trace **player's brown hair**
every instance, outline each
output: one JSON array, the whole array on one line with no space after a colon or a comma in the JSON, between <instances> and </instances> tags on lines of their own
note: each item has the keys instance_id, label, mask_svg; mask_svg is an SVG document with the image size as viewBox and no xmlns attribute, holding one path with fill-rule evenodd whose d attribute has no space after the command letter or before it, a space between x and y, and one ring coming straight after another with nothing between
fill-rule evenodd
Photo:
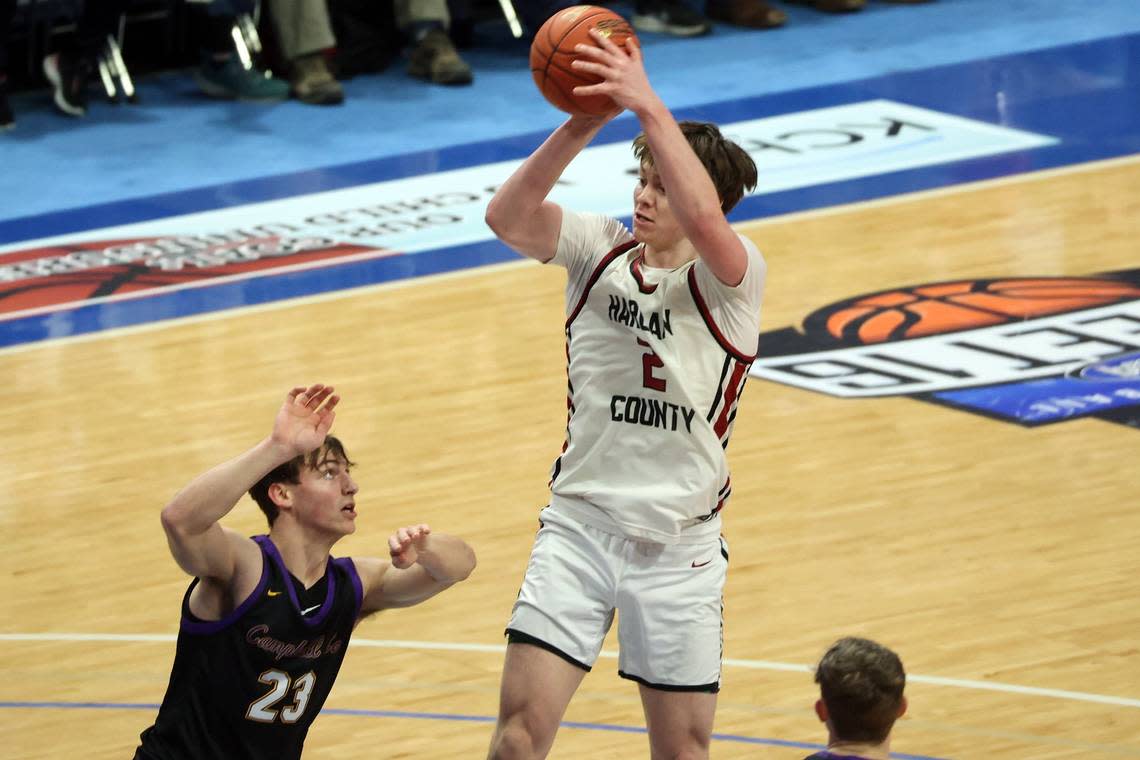
<instances>
[{"instance_id":1,"label":"player's brown hair","mask_svg":"<svg viewBox=\"0 0 1140 760\"><path fill-rule=\"evenodd\" d=\"M275 483L299 484L302 467L315 470L329 452L344 459L350 467L354 465L348 457L341 441L334 436L329 435L321 446L305 455L300 455L280 465L268 473L249 490L250 495L265 515L271 528L279 513L279 509L269 495L269 489Z\"/></svg>"},{"instance_id":2,"label":"player's brown hair","mask_svg":"<svg viewBox=\"0 0 1140 760\"><path fill-rule=\"evenodd\" d=\"M822 699L826 706L832 731L840 741L881 743L886 740L900 712L906 679L901 661L895 653L886 647L868 639L849 637L838 640L824 655L815 671L815 680L820 686Z\"/></svg>"},{"instance_id":3,"label":"player's brown hair","mask_svg":"<svg viewBox=\"0 0 1140 760\"><path fill-rule=\"evenodd\" d=\"M757 183L757 169L754 161L744 149L724 136L715 124L695 121L680 121L678 125L712 180L721 202L721 210L727 214L741 199L746 191L754 189ZM654 162L646 137L643 133L633 140L633 154L642 163L653 167Z\"/></svg>"}]
</instances>

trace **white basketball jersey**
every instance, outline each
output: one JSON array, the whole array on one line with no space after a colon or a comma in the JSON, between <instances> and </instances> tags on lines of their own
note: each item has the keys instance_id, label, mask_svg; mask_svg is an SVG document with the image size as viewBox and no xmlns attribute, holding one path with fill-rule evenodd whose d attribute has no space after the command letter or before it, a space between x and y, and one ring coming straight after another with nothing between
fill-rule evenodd
<instances>
[{"instance_id":1,"label":"white basketball jersey","mask_svg":"<svg viewBox=\"0 0 1140 760\"><path fill-rule=\"evenodd\" d=\"M642 248L618 221L604 217L565 211L557 252L552 261L568 269L566 337L568 361L568 419L566 443L551 472L552 509L593 525L637 539L667 544L701 541L720 532L720 513L732 491L725 453L740 397L756 352L765 263L755 245L741 237L750 259L744 281L735 287L723 285L699 259L672 270L646 268Z\"/></svg>"}]
</instances>

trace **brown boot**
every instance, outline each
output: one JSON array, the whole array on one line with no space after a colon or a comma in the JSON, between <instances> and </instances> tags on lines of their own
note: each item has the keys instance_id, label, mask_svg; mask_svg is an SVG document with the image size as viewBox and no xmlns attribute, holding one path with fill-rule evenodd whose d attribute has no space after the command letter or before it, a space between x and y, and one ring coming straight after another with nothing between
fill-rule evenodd
<instances>
[{"instance_id":1,"label":"brown boot","mask_svg":"<svg viewBox=\"0 0 1140 760\"><path fill-rule=\"evenodd\" d=\"M460 58L446 31L442 29L431 29L411 50L408 70L411 75L437 84L454 85L470 84L474 79L469 65Z\"/></svg>"},{"instance_id":2,"label":"brown boot","mask_svg":"<svg viewBox=\"0 0 1140 760\"><path fill-rule=\"evenodd\" d=\"M726 23L738 26L756 29L769 29L782 26L787 21L787 15L781 10L771 7L763 0L708 0L706 11L709 18Z\"/></svg>"},{"instance_id":3,"label":"brown boot","mask_svg":"<svg viewBox=\"0 0 1140 760\"><path fill-rule=\"evenodd\" d=\"M291 87L293 96L306 104L321 105L334 105L342 103L344 99L343 89L333 76L322 54L318 52L297 57L292 64Z\"/></svg>"}]
</instances>

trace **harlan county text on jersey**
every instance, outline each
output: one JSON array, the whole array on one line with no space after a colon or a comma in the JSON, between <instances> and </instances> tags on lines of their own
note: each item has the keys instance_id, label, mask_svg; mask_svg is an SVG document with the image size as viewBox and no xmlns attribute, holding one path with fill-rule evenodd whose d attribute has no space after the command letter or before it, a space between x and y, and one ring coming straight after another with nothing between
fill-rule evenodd
<instances>
[{"instance_id":1,"label":"harlan county text on jersey","mask_svg":"<svg viewBox=\"0 0 1140 760\"><path fill-rule=\"evenodd\" d=\"M664 309L661 313L651 312L647 315L634 300L611 294L608 315L611 320L639 330L651 333L659 339L664 339L666 334L673 335L670 320L670 309Z\"/></svg>"},{"instance_id":2,"label":"harlan county text on jersey","mask_svg":"<svg viewBox=\"0 0 1140 760\"><path fill-rule=\"evenodd\" d=\"M673 431L677 431L682 423L686 432L692 434L691 424L695 416L695 410L688 407L660 400L635 396L613 395L610 403L611 419L616 422L622 422Z\"/></svg>"}]
</instances>

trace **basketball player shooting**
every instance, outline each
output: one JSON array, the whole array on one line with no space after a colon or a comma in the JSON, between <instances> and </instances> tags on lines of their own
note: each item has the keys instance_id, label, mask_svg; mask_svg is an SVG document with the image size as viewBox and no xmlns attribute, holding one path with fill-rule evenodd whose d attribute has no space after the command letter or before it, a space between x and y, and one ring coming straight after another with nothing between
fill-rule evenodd
<instances>
[{"instance_id":1,"label":"basketball player shooting","mask_svg":"<svg viewBox=\"0 0 1140 760\"><path fill-rule=\"evenodd\" d=\"M569 411L566 442L552 469L550 504L540 512L540 528L510 621L498 716L490 758L545 758L571 697L595 661L617 610L620 676L639 684L653 758L707 758L721 671L722 595L729 556L721 534L721 514L732 490L725 453L742 390L756 352L766 264L754 244L733 231L724 216L757 181L753 160L710 123L677 122L650 86L636 41L619 46L594 30L594 46L578 45L574 69L601 77L600 83L573 88L574 96L607 95L615 104L604 116L570 115L498 190L487 208L486 221L499 238L524 256L565 267ZM546 198L563 171L608 121L624 109L635 115L644 131L632 144L641 169L633 194L633 231L614 218L566 210Z\"/></svg>"}]
</instances>

